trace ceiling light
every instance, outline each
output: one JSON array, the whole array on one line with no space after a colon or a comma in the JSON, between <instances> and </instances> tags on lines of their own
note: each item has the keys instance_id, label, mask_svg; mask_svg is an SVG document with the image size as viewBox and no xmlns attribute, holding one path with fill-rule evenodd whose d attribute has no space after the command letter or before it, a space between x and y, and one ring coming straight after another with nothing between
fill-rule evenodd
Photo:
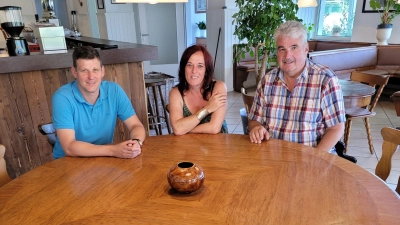
<instances>
[{"instance_id":1,"label":"ceiling light","mask_svg":"<svg viewBox=\"0 0 400 225\"><path fill-rule=\"evenodd\" d=\"M299 8L306 7L314 7L318 6L318 4L316 0L299 0L298 2L298 6Z\"/></svg>"}]
</instances>

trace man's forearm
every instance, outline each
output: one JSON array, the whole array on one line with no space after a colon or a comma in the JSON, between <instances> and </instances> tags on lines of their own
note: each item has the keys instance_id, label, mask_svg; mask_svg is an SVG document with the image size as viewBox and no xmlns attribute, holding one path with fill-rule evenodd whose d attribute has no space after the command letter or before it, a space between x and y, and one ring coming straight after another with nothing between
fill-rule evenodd
<instances>
[{"instance_id":1,"label":"man's forearm","mask_svg":"<svg viewBox=\"0 0 400 225\"><path fill-rule=\"evenodd\" d=\"M144 141L146 137L145 130L143 126L135 126L131 129L130 133L130 137L131 139L135 138L139 139L143 142Z\"/></svg>"},{"instance_id":2,"label":"man's forearm","mask_svg":"<svg viewBox=\"0 0 400 225\"><path fill-rule=\"evenodd\" d=\"M344 132L344 122L343 122L327 129L319 144L316 147L317 149L322 150L327 152L335 146L335 145L340 139L343 136Z\"/></svg>"},{"instance_id":3,"label":"man's forearm","mask_svg":"<svg viewBox=\"0 0 400 225\"><path fill-rule=\"evenodd\" d=\"M91 157L96 156L114 156L113 153L113 148L116 146L112 145L96 145L85 142L79 141L73 141L73 142L69 144L67 148L64 149L66 155L71 156Z\"/></svg>"},{"instance_id":4,"label":"man's forearm","mask_svg":"<svg viewBox=\"0 0 400 225\"><path fill-rule=\"evenodd\" d=\"M249 120L248 123L248 131L251 131L254 127L258 126L262 126L262 124L257 121L253 120Z\"/></svg>"}]
</instances>

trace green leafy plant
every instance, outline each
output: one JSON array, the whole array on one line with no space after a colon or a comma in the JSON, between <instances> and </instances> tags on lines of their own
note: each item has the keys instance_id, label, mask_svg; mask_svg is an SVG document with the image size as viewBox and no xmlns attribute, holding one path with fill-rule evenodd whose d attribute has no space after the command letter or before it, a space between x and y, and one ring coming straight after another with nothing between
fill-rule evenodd
<instances>
[{"instance_id":1,"label":"green leafy plant","mask_svg":"<svg viewBox=\"0 0 400 225\"><path fill-rule=\"evenodd\" d=\"M309 24L304 23L303 25L304 25L307 31L307 33L313 32L312 31L314 27L314 24L312 23L307 23Z\"/></svg>"},{"instance_id":2,"label":"green leafy plant","mask_svg":"<svg viewBox=\"0 0 400 225\"><path fill-rule=\"evenodd\" d=\"M206 29L206 25L205 21L199 21L201 22L197 23L196 24L200 30L205 30Z\"/></svg>"},{"instance_id":3,"label":"green leafy plant","mask_svg":"<svg viewBox=\"0 0 400 225\"><path fill-rule=\"evenodd\" d=\"M239 10L239 11L233 15L233 24L235 27L234 35L236 35L240 42L245 41L248 43L241 43L237 45L236 53L235 57L239 62L240 58L245 58L245 53L249 52L251 57L256 57L255 70L257 83L265 74L266 67L270 68L270 62L276 62L276 52L275 42L273 38L274 31L278 28L279 25L289 20L294 20L301 21L296 15L298 8L297 4L290 0L273 0L269 1L261 0L234 0Z\"/></svg>"},{"instance_id":4,"label":"green leafy plant","mask_svg":"<svg viewBox=\"0 0 400 225\"><path fill-rule=\"evenodd\" d=\"M386 4L381 5L380 1L376 0L370 0L369 5L370 3L370 7L374 10L376 10L379 12L382 25L383 24L391 24L392 20L398 15L400 14L400 5L394 0L385 0L385 2Z\"/></svg>"},{"instance_id":5,"label":"green leafy plant","mask_svg":"<svg viewBox=\"0 0 400 225\"><path fill-rule=\"evenodd\" d=\"M341 35L344 36L348 36L348 37L352 35L353 26L354 18L354 12L349 12L350 2L351 1L343 1L340 5L340 9L342 16L340 19Z\"/></svg>"}]
</instances>

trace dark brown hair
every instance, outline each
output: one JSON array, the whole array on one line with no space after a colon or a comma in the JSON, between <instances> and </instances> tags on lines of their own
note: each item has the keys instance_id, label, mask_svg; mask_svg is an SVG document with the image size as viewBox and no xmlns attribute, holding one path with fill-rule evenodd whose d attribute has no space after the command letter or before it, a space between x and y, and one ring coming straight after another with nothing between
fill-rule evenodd
<instances>
[{"instance_id":1,"label":"dark brown hair","mask_svg":"<svg viewBox=\"0 0 400 225\"><path fill-rule=\"evenodd\" d=\"M180 62L179 69L179 82L177 86L179 91L183 97L185 91L189 89L187 81L186 82L185 69L186 65L190 57L195 53L201 51L203 54L205 63L205 67L206 69L202 87L201 89L203 97L204 100L208 100L207 96L211 91L211 83L213 82L214 78L214 70L212 57L205 47L198 45L194 45L189 47L183 52Z\"/></svg>"},{"instance_id":2,"label":"dark brown hair","mask_svg":"<svg viewBox=\"0 0 400 225\"><path fill-rule=\"evenodd\" d=\"M72 57L73 61L73 65L76 69L77 65L77 60L82 59L97 59L100 61L100 65L102 65L100 56L98 51L92 47L90 46L83 46L75 48Z\"/></svg>"}]
</instances>

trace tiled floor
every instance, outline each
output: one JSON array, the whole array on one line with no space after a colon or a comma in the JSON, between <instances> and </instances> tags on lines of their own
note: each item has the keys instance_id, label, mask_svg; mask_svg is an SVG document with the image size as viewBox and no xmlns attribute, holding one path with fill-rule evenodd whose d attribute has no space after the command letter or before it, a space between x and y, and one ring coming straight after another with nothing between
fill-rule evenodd
<instances>
[{"instance_id":1,"label":"tiled floor","mask_svg":"<svg viewBox=\"0 0 400 225\"><path fill-rule=\"evenodd\" d=\"M348 154L356 157L358 161L357 164L372 173L374 173L378 160L381 156L382 150L382 138L380 132L383 127L400 127L400 117L397 117L396 114L393 101L388 97L382 95L375 109L376 115L375 117L370 118L370 122L374 147L377 154L370 154L368 144L367 136L364 125L361 119L357 119L353 121L351 130ZM229 133L239 134L243 134L243 130L239 110L244 107L241 94L237 92L228 92L228 110L225 118L228 125ZM392 169L390 175L387 180L388 185L394 190L400 174L400 152L398 149L392 158ZM154 135L154 129L150 132Z\"/></svg>"}]
</instances>

